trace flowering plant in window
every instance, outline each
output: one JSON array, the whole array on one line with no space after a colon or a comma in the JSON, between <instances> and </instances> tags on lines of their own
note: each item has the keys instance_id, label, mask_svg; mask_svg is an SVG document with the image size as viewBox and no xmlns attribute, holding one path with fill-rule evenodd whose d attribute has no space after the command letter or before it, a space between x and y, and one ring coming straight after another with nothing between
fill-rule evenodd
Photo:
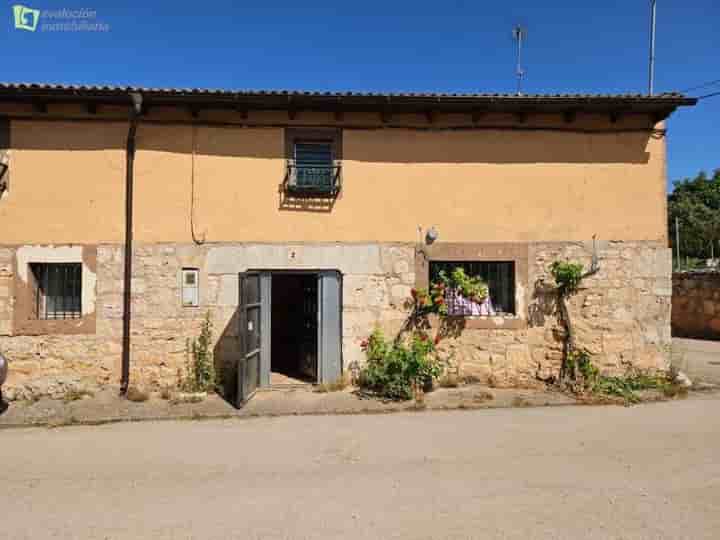
<instances>
[{"instance_id":1,"label":"flowering plant in window","mask_svg":"<svg viewBox=\"0 0 720 540\"><path fill-rule=\"evenodd\" d=\"M481 278L468 276L462 267L456 267L449 276L443 271L439 271L439 283L446 288L454 291L472 302L481 303L488 297L489 291L488 286Z\"/></svg>"},{"instance_id":2,"label":"flowering plant in window","mask_svg":"<svg viewBox=\"0 0 720 540\"><path fill-rule=\"evenodd\" d=\"M439 272L437 281L432 282L429 289L420 288L411 290L412 297L411 301L417 314L421 316L433 313L443 316L476 315L494 315L495 311L489 296L489 288L486 282L479 277L472 277L467 275L463 268L457 266L449 275L443 271Z\"/></svg>"},{"instance_id":3,"label":"flowering plant in window","mask_svg":"<svg viewBox=\"0 0 720 540\"><path fill-rule=\"evenodd\" d=\"M447 315L447 304L445 298L445 286L440 284L433 283L430 289L420 288L411 290L412 301L416 313L420 315L425 315L431 313L437 313L441 315Z\"/></svg>"}]
</instances>

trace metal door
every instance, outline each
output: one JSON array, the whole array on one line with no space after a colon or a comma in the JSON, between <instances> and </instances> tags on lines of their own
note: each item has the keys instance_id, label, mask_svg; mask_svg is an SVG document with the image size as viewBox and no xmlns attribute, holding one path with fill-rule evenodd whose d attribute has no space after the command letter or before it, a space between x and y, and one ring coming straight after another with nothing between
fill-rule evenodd
<instances>
[{"instance_id":1,"label":"metal door","mask_svg":"<svg viewBox=\"0 0 720 540\"><path fill-rule=\"evenodd\" d=\"M262 314L261 281L260 274L256 272L248 272L239 274L239 321L240 357L238 361L237 377L238 377L236 405L239 408L252 397L260 384L260 377L262 342Z\"/></svg>"},{"instance_id":2,"label":"metal door","mask_svg":"<svg viewBox=\"0 0 720 540\"><path fill-rule=\"evenodd\" d=\"M342 335L341 309L342 305L341 273L334 271L325 271L319 273L318 299L320 308L319 313L320 324L318 326L318 345L320 360L319 381L325 383L330 383L338 380L342 373L342 349L341 345Z\"/></svg>"},{"instance_id":3,"label":"metal door","mask_svg":"<svg viewBox=\"0 0 720 540\"><path fill-rule=\"evenodd\" d=\"M312 378L317 382L318 378L318 369L317 365L318 351L318 277L311 275L303 276L303 301L302 324L300 343L300 371L305 375Z\"/></svg>"}]
</instances>

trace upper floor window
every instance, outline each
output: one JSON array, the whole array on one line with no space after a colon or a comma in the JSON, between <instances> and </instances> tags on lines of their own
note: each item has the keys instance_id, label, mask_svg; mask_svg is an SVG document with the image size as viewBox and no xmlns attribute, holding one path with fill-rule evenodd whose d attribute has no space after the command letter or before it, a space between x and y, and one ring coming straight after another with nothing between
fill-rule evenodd
<instances>
[{"instance_id":1,"label":"upper floor window","mask_svg":"<svg viewBox=\"0 0 720 540\"><path fill-rule=\"evenodd\" d=\"M285 182L285 188L289 193L315 195L335 195L340 189L341 157L341 141L340 130L317 130L287 129L286 134L286 153L288 161L288 169Z\"/></svg>"},{"instance_id":2,"label":"upper floor window","mask_svg":"<svg viewBox=\"0 0 720 540\"><path fill-rule=\"evenodd\" d=\"M35 291L35 314L38 319L77 319L82 317L81 303L82 283L81 275L82 269L82 263L31 263L30 267L34 281Z\"/></svg>"},{"instance_id":3,"label":"upper floor window","mask_svg":"<svg viewBox=\"0 0 720 540\"><path fill-rule=\"evenodd\" d=\"M438 282L441 270L449 276L455 268L462 268L468 277L479 277L488 285L489 293L482 306L474 306L465 299L454 297L450 299L455 303L448 306L451 311L456 310L455 314L463 315L480 314L515 314L515 263L511 261L429 261L430 283Z\"/></svg>"}]
</instances>

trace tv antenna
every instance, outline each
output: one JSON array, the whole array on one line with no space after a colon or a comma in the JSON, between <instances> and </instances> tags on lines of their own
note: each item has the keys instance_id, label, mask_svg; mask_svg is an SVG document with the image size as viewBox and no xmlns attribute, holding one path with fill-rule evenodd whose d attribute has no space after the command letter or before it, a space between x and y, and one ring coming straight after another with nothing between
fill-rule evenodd
<instances>
[{"instance_id":1,"label":"tv antenna","mask_svg":"<svg viewBox=\"0 0 720 540\"><path fill-rule=\"evenodd\" d=\"M517 43L517 65L516 69L517 83L517 96L522 95L522 83L525 72L522 68L521 60L522 46L523 40L527 39L527 30L519 24L513 28L512 33L513 38Z\"/></svg>"}]
</instances>

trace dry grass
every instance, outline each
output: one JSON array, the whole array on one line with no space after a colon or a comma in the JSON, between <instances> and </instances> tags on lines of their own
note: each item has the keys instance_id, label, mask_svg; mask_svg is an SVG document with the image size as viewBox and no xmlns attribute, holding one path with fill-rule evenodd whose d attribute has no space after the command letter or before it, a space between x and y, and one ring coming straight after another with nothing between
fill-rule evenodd
<instances>
[{"instance_id":1,"label":"dry grass","mask_svg":"<svg viewBox=\"0 0 720 540\"><path fill-rule=\"evenodd\" d=\"M178 392L171 395L170 402L174 405L188 403L198 403L204 401L207 397L207 392Z\"/></svg>"},{"instance_id":2,"label":"dry grass","mask_svg":"<svg viewBox=\"0 0 720 540\"><path fill-rule=\"evenodd\" d=\"M315 388L315 392L320 393L324 393L337 392L345 390L350 384L348 375L343 375L335 381L328 383L322 383L318 384Z\"/></svg>"},{"instance_id":3,"label":"dry grass","mask_svg":"<svg viewBox=\"0 0 720 540\"><path fill-rule=\"evenodd\" d=\"M482 382L480 378L474 375L466 375L461 378L463 384L469 385L478 384Z\"/></svg>"},{"instance_id":4,"label":"dry grass","mask_svg":"<svg viewBox=\"0 0 720 540\"><path fill-rule=\"evenodd\" d=\"M136 402L145 402L150 398L149 393L140 388L131 386L127 391L126 397L129 401Z\"/></svg>"},{"instance_id":5,"label":"dry grass","mask_svg":"<svg viewBox=\"0 0 720 540\"><path fill-rule=\"evenodd\" d=\"M461 382L460 378L455 374L448 373L439 379L438 383L441 388L456 388L460 386Z\"/></svg>"},{"instance_id":6,"label":"dry grass","mask_svg":"<svg viewBox=\"0 0 720 540\"><path fill-rule=\"evenodd\" d=\"M482 390L473 393L473 401L477 403L493 400L495 395L487 391Z\"/></svg>"},{"instance_id":7,"label":"dry grass","mask_svg":"<svg viewBox=\"0 0 720 540\"><path fill-rule=\"evenodd\" d=\"M172 397L173 392L173 388L170 386L163 386L160 391L160 395L161 399L166 400L170 400Z\"/></svg>"},{"instance_id":8,"label":"dry grass","mask_svg":"<svg viewBox=\"0 0 720 540\"><path fill-rule=\"evenodd\" d=\"M515 407L530 407L531 405L530 401L529 401L525 398L521 396L517 396L513 398L512 402L512 406Z\"/></svg>"},{"instance_id":9,"label":"dry grass","mask_svg":"<svg viewBox=\"0 0 720 540\"><path fill-rule=\"evenodd\" d=\"M67 403L75 401L80 400L86 397L93 397L94 393L88 390L69 389L63 397L63 401Z\"/></svg>"}]
</instances>

